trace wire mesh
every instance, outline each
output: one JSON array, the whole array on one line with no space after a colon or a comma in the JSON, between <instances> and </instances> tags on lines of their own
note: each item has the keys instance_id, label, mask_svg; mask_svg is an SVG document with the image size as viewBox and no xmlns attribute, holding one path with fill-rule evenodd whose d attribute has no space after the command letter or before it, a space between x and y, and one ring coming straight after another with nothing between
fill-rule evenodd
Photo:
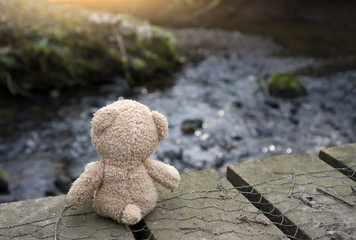
<instances>
[{"instance_id":1,"label":"wire mesh","mask_svg":"<svg viewBox=\"0 0 356 240\"><path fill-rule=\"evenodd\" d=\"M351 168L356 169L356 164L347 168L339 168L330 170L309 172L299 174L276 172L278 177L252 185L234 187L224 178L218 179L214 176L209 176L209 172L205 172L205 178L196 178L193 172L187 182L197 179L192 184L193 190L183 186L175 192L166 192L158 202L156 208L142 221L130 229L112 220L103 218L97 215L89 205L84 208L72 208L65 209L64 197L57 197L55 206L49 206L54 203L51 199L46 202L27 205L28 201L23 202L0 205L1 218L0 223L0 239L135 239L200 239L351 239L355 239L356 227L356 210L355 206L356 194L355 172ZM200 181L205 181L210 188L203 188ZM19 212L23 212L21 220L17 216ZM350 173L345 176L340 171ZM325 186L324 182L333 183ZM45 214L38 214L41 210Z\"/></svg>"},{"instance_id":2,"label":"wire mesh","mask_svg":"<svg viewBox=\"0 0 356 240\"><path fill-rule=\"evenodd\" d=\"M141 235L141 239L267 239L355 239L356 227L356 211L355 207L356 193L356 183L350 179L356 177L355 172L346 168L297 174L287 173L278 173L279 177L250 186L243 186L226 188L217 184L215 189L203 191L191 191L163 199L158 202L155 210L155 214L149 215L144 226L135 230L139 232L146 231L146 235ZM347 177L338 171L348 172ZM326 187L325 182L333 182ZM252 208L250 202L259 209ZM276 230L276 225L281 231ZM355 169L356 165L350 167Z\"/></svg>"},{"instance_id":3,"label":"wire mesh","mask_svg":"<svg viewBox=\"0 0 356 240\"><path fill-rule=\"evenodd\" d=\"M65 196L59 196L59 197L39 199L0 205L0 239L50 239L134 239L133 235L126 226L118 224L114 221L101 217L95 213L90 204L82 208L78 208L71 206L65 206Z\"/></svg>"}]
</instances>

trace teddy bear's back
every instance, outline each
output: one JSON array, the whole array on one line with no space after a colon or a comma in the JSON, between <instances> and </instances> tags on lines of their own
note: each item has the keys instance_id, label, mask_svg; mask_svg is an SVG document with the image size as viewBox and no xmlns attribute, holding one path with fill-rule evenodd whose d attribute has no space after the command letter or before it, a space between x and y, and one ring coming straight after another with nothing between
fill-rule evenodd
<instances>
[{"instance_id":1,"label":"teddy bear's back","mask_svg":"<svg viewBox=\"0 0 356 240\"><path fill-rule=\"evenodd\" d=\"M148 174L143 164L129 169L122 167L109 165L105 165L104 175L100 189L97 191L94 202L94 208L100 215L117 218L118 213L122 213L123 209L129 204L134 204L139 207L144 215L153 209L157 200L157 191L152 179Z\"/></svg>"}]
</instances>

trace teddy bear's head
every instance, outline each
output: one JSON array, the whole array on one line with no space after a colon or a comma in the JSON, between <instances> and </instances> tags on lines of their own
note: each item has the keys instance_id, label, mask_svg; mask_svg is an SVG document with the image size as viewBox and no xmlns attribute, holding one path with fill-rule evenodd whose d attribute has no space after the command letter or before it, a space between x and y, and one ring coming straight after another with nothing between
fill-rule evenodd
<instances>
[{"instance_id":1,"label":"teddy bear's head","mask_svg":"<svg viewBox=\"0 0 356 240\"><path fill-rule=\"evenodd\" d=\"M142 161L154 153L157 148L159 143L167 136L168 130L168 123L165 116L156 111L150 111L148 107L133 100L119 100L100 109L95 113L91 123L92 127L91 131L92 143L97 152L105 159L121 161Z\"/></svg>"}]
</instances>

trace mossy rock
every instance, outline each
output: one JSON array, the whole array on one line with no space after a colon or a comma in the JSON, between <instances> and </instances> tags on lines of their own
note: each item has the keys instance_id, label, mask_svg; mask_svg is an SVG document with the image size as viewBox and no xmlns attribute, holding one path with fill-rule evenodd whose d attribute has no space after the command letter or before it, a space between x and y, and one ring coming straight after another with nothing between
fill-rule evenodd
<instances>
[{"instance_id":1,"label":"mossy rock","mask_svg":"<svg viewBox=\"0 0 356 240\"><path fill-rule=\"evenodd\" d=\"M268 78L267 82L267 86L270 93L272 95L280 97L289 98L294 98L300 96L306 95L307 93L306 89L303 85L294 74L284 73L277 73Z\"/></svg>"},{"instance_id":2,"label":"mossy rock","mask_svg":"<svg viewBox=\"0 0 356 240\"><path fill-rule=\"evenodd\" d=\"M144 85L147 80L155 77L157 73L169 73L175 70L184 63L185 59L173 35L160 28L128 15L102 12L94 12L76 5L56 4L51 4L43 0L32 1L22 0L14 0L10 1L0 1L0 9L7 9L0 15L0 84L10 87L29 90L36 89L61 88L91 82L98 82L119 76L126 77L131 83Z\"/></svg>"}]
</instances>

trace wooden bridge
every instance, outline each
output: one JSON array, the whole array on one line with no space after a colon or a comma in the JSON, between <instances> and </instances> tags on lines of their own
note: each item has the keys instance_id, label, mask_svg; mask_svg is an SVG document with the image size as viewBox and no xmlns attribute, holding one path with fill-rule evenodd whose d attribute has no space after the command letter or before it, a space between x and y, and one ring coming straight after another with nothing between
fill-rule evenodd
<instances>
[{"instance_id":1,"label":"wooden bridge","mask_svg":"<svg viewBox=\"0 0 356 240\"><path fill-rule=\"evenodd\" d=\"M137 225L128 227L117 223L113 220L100 217L93 210L90 204L83 208L68 207L64 196L51 197L4 204L0 204L0 239L163 239L356 239L356 143L324 149L318 155L306 154L280 156L245 162L228 166L226 178L212 169L182 175L181 186L173 192L158 186L160 198L155 209Z\"/></svg>"}]
</instances>

